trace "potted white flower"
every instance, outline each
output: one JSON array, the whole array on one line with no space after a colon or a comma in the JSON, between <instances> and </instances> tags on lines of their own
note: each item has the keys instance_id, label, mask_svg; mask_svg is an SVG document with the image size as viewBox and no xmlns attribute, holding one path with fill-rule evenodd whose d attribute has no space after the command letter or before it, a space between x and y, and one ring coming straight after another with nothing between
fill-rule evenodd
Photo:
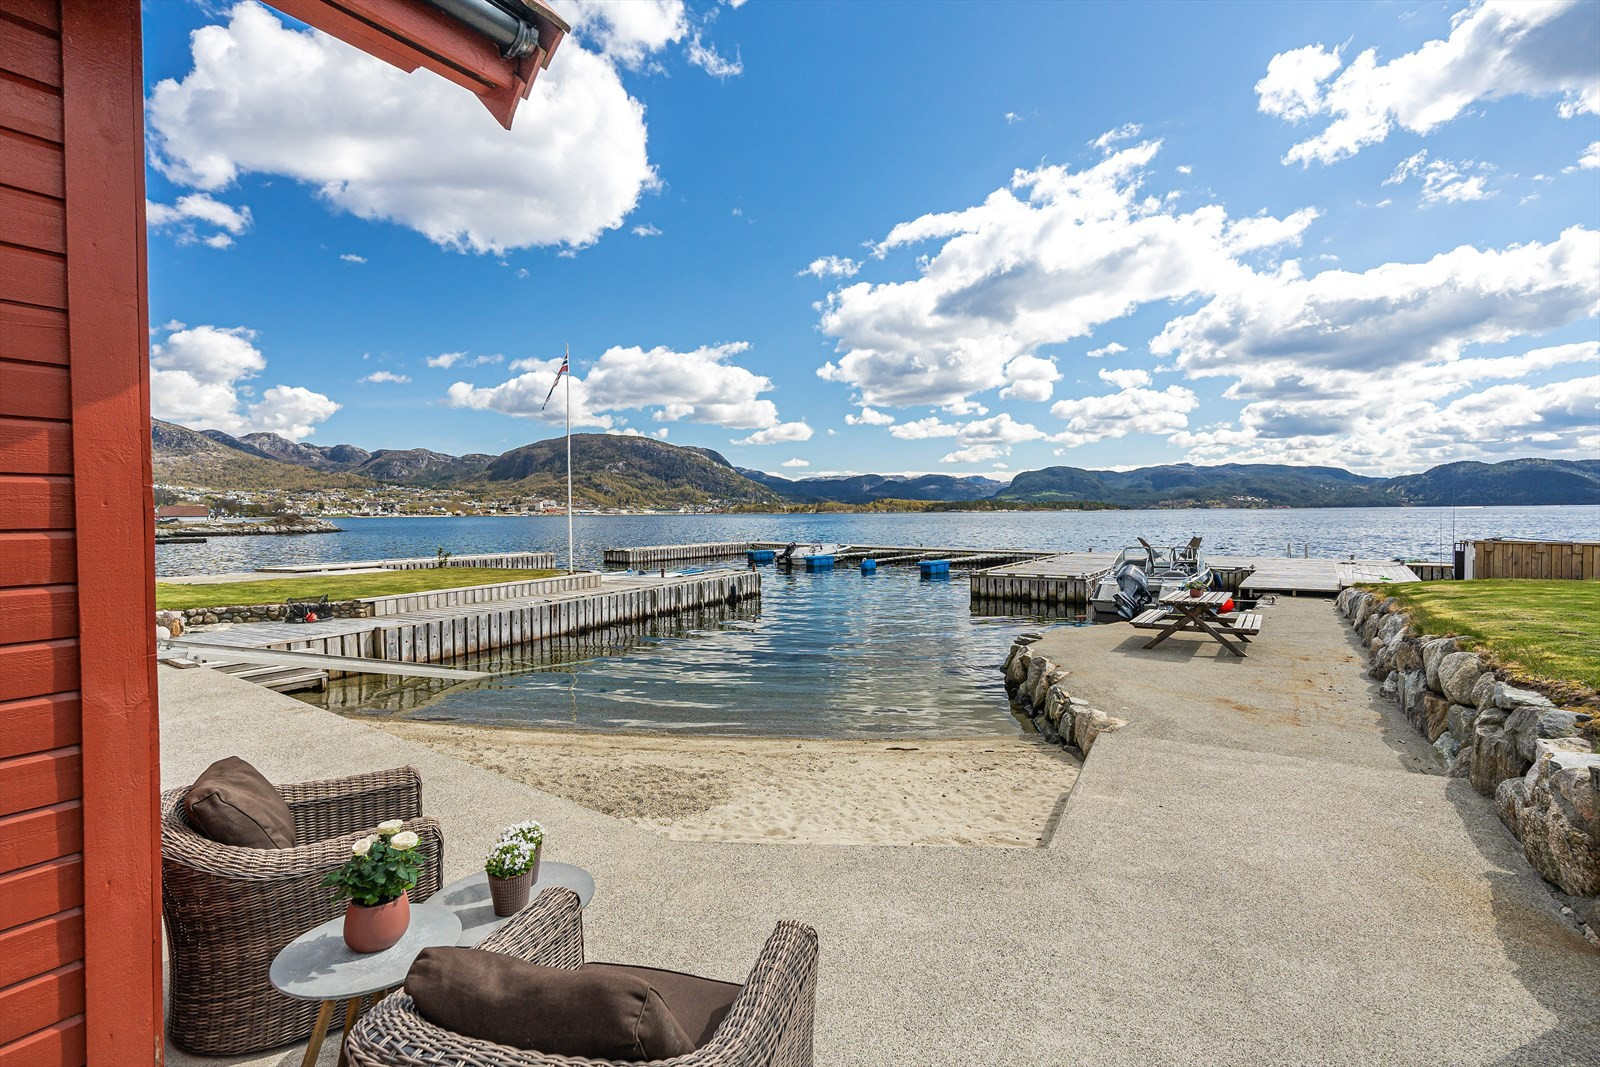
<instances>
[{"instance_id":1,"label":"potted white flower","mask_svg":"<svg viewBox=\"0 0 1600 1067\"><path fill-rule=\"evenodd\" d=\"M351 847L351 858L340 867L328 873L323 884L334 889L335 900L348 899L343 932L347 946L358 954L386 950L400 940L409 925L409 889L414 888L420 876L420 861L415 852L420 840L415 832L403 830L403 820L393 819L380 824L376 832L354 842Z\"/></svg>"},{"instance_id":2,"label":"potted white flower","mask_svg":"<svg viewBox=\"0 0 1600 1067\"><path fill-rule=\"evenodd\" d=\"M533 885L537 880L545 830L539 822L525 821L505 828L485 859L485 867L496 916L512 916L527 905Z\"/></svg>"}]
</instances>

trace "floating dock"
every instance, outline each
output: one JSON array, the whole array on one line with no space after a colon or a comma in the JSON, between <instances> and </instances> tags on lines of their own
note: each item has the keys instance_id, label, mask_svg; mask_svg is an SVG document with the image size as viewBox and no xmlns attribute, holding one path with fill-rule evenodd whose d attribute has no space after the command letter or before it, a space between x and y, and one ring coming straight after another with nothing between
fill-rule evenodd
<instances>
[{"instance_id":1,"label":"floating dock","mask_svg":"<svg viewBox=\"0 0 1600 1067\"><path fill-rule=\"evenodd\" d=\"M460 656L705 607L733 604L760 596L760 577L756 572L730 571L675 577L576 575L570 577L584 580L581 587L545 591L542 595L507 596L473 603L459 602L363 619L344 619L304 624L252 623L194 632L192 640L216 650L218 646L293 651L404 663L436 663ZM183 638L170 642L170 647L182 649Z\"/></svg>"},{"instance_id":2,"label":"floating dock","mask_svg":"<svg viewBox=\"0 0 1600 1067\"><path fill-rule=\"evenodd\" d=\"M1204 556L1223 588L1250 596L1276 594L1333 596L1347 586L1362 583L1419 581L1418 575L1404 564L1391 561L1224 556ZM1116 557L1113 553L1069 552L977 571L970 576L972 601L991 611L996 605L1018 604L1050 608L1086 607L1098 580L1108 572Z\"/></svg>"},{"instance_id":3,"label":"floating dock","mask_svg":"<svg viewBox=\"0 0 1600 1067\"><path fill-rule=\"evenodd\" d=\"M608 548L603 551L605 565L634 568L651 567L690 562L715 560L744 555L753 547L750 542L740 541Z\"/></svg>"},{"instance_id":4,"label":"floating dock","mask_svg":"<svg viewBox=\"0 0 1600 1067\"><path fill-rule=\"evenodd\" d=\"M557 565L555 552L524 552L451 555L441 560L437 555L433 556L357 561L330 561L307 564L281 565L257 568L259 574L308 575L366 570L373 571L429 569L439 567L463 567L501 569L554 569Z\"/></svg>"}]
</instances>

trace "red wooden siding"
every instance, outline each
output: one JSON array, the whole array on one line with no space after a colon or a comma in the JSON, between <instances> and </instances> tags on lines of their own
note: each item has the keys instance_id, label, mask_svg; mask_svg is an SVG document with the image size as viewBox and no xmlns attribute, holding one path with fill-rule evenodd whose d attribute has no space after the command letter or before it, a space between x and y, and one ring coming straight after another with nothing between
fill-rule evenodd
<instances>
[{"instance_id":1,"label":"red wooden siding","mask_svg":"<svg viewBox=\"0 0 1600 1067\"><path fill-rule=\"evenodd\" d=\"M143 242L143 151L137 0L0 0L0 1067L49 1067L87 1063L155 1064L160 1058L158 857L151 609L147 368Z\"/></svg>"}]
</instances>

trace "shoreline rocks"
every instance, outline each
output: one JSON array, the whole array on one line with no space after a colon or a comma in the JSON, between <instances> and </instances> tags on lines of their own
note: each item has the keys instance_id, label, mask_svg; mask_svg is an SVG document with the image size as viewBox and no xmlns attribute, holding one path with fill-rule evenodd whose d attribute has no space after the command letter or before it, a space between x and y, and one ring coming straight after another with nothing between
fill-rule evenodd
<instances>
[{"instance_id":1,"label":"shoreline rocks","mask_svg":"<svg viewBox=\"0 0 1600 1067\"><path fill-rule=\"evenodd\" d=\"M176 618L183 628L226 623L282 622L288 620L288 606L280 602L207 607L157 612L157 626L170 626L170 620ZM332 601L323 609L318 610L318 620L371 618L375 616L375 608L371 603L361 600Z\"/></svg>"},{"instance_id":2,"label":"shoreline rocks","mask_svg":"<svg viewBox=\"0 0 1600 1067\"><path fill-rule=\"evenodd\" d=\"M1072 671L1031 650L1040 635L1022 635L1012 644L1003 668L1006 688L1015 708L1025 714L1045 739L1075 749L1086 757L1098 736L1126 725L1124 720L1112 717L1071 695L1067 683Z\"/></svg>"},{"instance_id":3,"label":"shoreline rocks","mask_svg":"<svg viewBox=\"0 0 1600 1067\"><path fill-rule=\"evenodd\" d=\"M1335 603L1368 645L1369 673L1409 720L1433 745L1450 777L1468 779L1477 793L1494 799L1502 822L1522 844L1524 855L1541 876L1571 898L1572 911L1586 924L1588 937L1600 944L1600 754L1582 734L1592 718L1588 713L1558 707L1542 693L1508 684L1480 654L1463 648L1459 637L1418 634L1398 600L1351 587L1340 594Z\"/></svg>"}]
</instances>

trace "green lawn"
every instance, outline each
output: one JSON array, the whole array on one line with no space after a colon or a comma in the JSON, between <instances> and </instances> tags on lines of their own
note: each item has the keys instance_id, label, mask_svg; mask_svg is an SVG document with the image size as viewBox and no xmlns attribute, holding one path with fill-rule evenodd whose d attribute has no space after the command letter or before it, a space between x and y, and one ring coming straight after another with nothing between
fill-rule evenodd
<instances>
[{"instance_id":1,"label":"green lawn","mask_svg":"<svg viewBox=\"0 0 1600 1067\"><path fill-rule=\"evenodd\" d=\"M1400 598L1421 633L1464 636L1518 679L1556 684L1560 688L1583 687L1600 691L1600 581L1503 580L1442 581L1368 587L1381 594Z\"/></svg>"},{"instance_id":2,"label":"green lawn","mask_svg":"<svg viewBox=\"0 0 1600 1067\"><path fill-rule=\"evenodd\" d=\"M563 572L544 569L506 569L455 567L430 568L424 569L348 575L298 577L217 584L171 584L158 582L156 586L157 608L170 610L251 604L280 603L291 597L314 597L327 594L332 601L552 577Z\"/></svg>"}]
</instances>

